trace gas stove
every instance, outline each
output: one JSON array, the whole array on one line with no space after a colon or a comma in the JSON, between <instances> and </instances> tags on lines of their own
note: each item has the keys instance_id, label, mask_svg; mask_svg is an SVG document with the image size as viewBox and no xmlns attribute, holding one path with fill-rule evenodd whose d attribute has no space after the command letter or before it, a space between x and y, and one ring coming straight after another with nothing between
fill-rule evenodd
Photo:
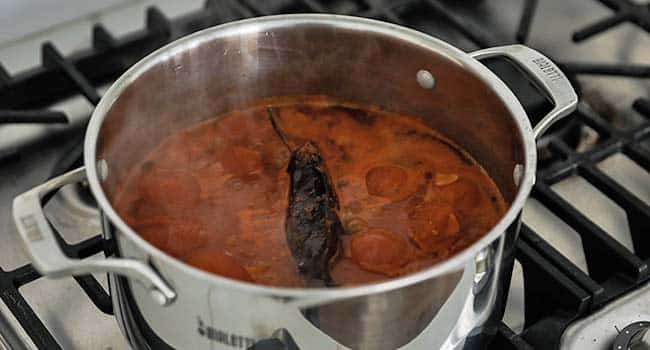
<instances>
[{"instance_id":1,"label":"gas stove","mask_svg":"<svg viewBox=\"0 0 650 350\"><path fill-rule=\"evenodd\" d=\"M282 13L321 12L364 16L412 27L440 38L466 50L520 42L537 49L554 58L571 78L582 99L577 112L541 139L538 181L523 214L524 225L517 247L505 314L489 349L626 349L642 340L650 324L650 241L650 95L650 6L646 1L616 0L547 1L525 0L397 0L303 0L174 2L162 0L115 6L92 16L0 47L0 348L17 349L98 348L115 349L146 345L146 335L121 332L115 319L133 323L128 310L113 309L113 297L107 293L107 276L101 275L54 280L40 277L30 264L11 219L11 201L17 194L80 165L83 133L90 114L106 86L147 53L179 37L207 27L242 18ZM60 233L62 246L68 255L93 259L112 254L112 243L99 236L101 226L92 197L83 186L68 186L51 198L45 207L53 227Z\"/></svg>"}]
</instances>

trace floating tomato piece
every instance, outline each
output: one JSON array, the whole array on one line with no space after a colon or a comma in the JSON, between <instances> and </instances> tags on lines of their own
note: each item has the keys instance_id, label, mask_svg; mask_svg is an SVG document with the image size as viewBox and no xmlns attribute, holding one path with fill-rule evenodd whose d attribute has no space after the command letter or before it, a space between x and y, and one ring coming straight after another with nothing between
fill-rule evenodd
<instances>
[{"instance_id":1,"label":"floating tomato piece","mask_svg":"<svg viewBox=\"0 0 650 350\"><path fill-rule=\"evenodd\" d=\"M189 264L196 267L221 276L242 281L253 282L252 278L245 268L238 262L236 258L229 254L219 247L205 247L193 251L186 256L185 261Z\"/></svg>"},{"instance_id":2,"label":"floating tomato piece","mask_svg":"<svg viewBox=\"0 0 650 350\"><path fill-rule=\"evenodd\" d=\"M248 174L252 172L261 170L262 162L261 154L249 148L238 146L231 146L224 151L221 157L221 161L224 168L227 173L232 173L239 176Z\"/></svg>"},{"instance_id":3,"label":"floating tomato piece","mask_svg":"<svg viewBox=\"0 0 650 350\"><path fill-rule=\"evenodd\" d=\"M460 224L454 210L454 208L447 204L436 202L425 202L415 206L409 213L410 225L410 236L420 249L426 252L434 252L440 249L440 245L451 237L459 233L460 229Z\"/></svg>"},{"instance_id":4,"label":"floating tomato piece","mask_svg":"<svg viewBox=\"0 0 650 350\"><path fill-rule=\"evenodd\" d=\"M184 171L157 171L152 173L148 179L142 181L138 190L140 197L144 204L166 207L172 209L196 205L200 200L201 189L197 180L191 173Z\"/></svg>"},{"instance_id":5,"label":"floating tomato piece","mask_svg":"<svg viewBox=\"0 0 650 350\"><path fill-rule=\"evenodd\" d=\"M132 226L135 231L150 243L173 256L178 257L182 256L188 252L205 244L209 238L207 232L198 223L164 216L158 216L136 221Z\"/></svg>"},{"instance_id":6,"label":"floating tomato piece","mask_svg":"<svg viewBox=\"0 0 650 350\"><path fill-rule=\"evenodd\" d=\"M169 228L171 220L169 217L163 216L153 217L146 220L136 220L130 224L133 230L150 243L158 248L162 250L166 250L169 239Z\"/></svg>"},{"instance_id":7,"label":"floating tomato piece","mask_svg":"<svg viewBox=\"0 0 650 350\"><path fill-rule=\"evenodd\" d=\"M400 268L409 262L410 257L408 244L405 239L393 233L384 230L376 229L372 229L355 235L351 238L351 255L353 260L363 268L370 271L384 274L390 276L398 275Z\"/></svg>"},{"instance_id":8,"label":"floating tomato piece","mask_svg":"<svg viewBox=\"0 0 650 350\"><path fill-rule=\"evenodd\" d=\"M165 207L148 201L141 197L135 199L125 206L127 208L126 213L122 215L126 218L133 219L128 221L134 221L139 218L144 218L155 217L164 215L168 212Z\"/></svg>"},{"instance_id":9,"label":"floating tomato piece","mask_svg":"<svg viewBox=\"0 0 650 350\"><path fill-rule=\"evenodd\" d=\"M371 168L366 174L365 178L367 191L370 195L388 198L395 201L404 199L414 192L416 186L410 183L409 178L409 173L401 167L389 165L384 165Z\"/></svg>"},{"instance_id":10,"label":"floating tomato piece","mask_svg":"<svg viewBox=\"0 0 650 350\"><path fill-rule=\"evenodd\" d=\"M460 215L470 214L474 210L482 208L485 200L485 195L481 189L474 181L465 178L461 178L450 184L438 188L437 190L440 200L454 206Z\"/></svg>"},{"instance_id":11,"label":"floating tomato piece","mask_svg":"<svg viewBox=\"0 0 650 350\"><path fill-rule=\"evenodd\" d=\"M456 207L459 212L463 212L470 211L477 208L481 206L484 196L481 190L477 184L473 182L468 180L458 181L453 189L456 193L456 199L455 203ZM453 186L454 184L448 185Z\"/></svg>"}]
</instances>

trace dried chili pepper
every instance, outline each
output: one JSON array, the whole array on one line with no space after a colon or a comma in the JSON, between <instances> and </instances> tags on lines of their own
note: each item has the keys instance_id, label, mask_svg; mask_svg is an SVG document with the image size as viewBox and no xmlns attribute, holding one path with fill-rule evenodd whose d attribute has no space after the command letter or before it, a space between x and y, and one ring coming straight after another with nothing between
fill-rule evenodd
<instances>
[{"instance_id":1,"label":"dried chili pepper","mask_svg":"<svg viewBox=\"0 0 650 350\"><path fill-rule=\"evenodd\" d=\"M295 149L290 146L286 137L281 131L276 123L274 109L268 108L269 117L275 131L292 153L287 170L290 176L289 200L285 223L285 232L288 245L301 274L310 286L333 286L330 274L331 265L335 260L340 249L340 236L344 231L338 215L339 205L335 190L330 179L323 159L316 145L310 141Z\"/></svg>"}]
</instances>

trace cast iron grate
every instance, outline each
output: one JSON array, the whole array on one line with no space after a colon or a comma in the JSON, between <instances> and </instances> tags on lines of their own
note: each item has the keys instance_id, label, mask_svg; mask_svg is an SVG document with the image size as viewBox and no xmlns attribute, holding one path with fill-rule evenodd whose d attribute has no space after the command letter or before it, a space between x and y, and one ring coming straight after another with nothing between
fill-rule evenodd
<instances>
[{"instance_id":1,"label":"cast iron grate","mask_svg":"<svg viewBox=\"0 0 650 350\"><path fill-rule=\"evenodd\" d=\"M650 4L638 4L633 0L597 0L617 12L615 15L600 21L574 32L572 37L575 42L580 42L597 35L603 34L617 25L627 21L635 23L650 33ZM613 63L591 62L561 62L560 65L565 73L572 74L580 74L622 76L640 78L645 78L650 77L650 66L644 65ZM533 19L537 8L538 0L524 0L525 4L522 16L516 36L517 41L524 44L528 39Z\"/></svg>"},{"instance_id":2,"label":"cast iron grate","mask_svg":"<svg viewBox=\"0 0 650 350\"><path fill-rule=\"evenodd\" d=\"M526 300L550 299L554 301L558 300L557 307L532 303L527 303L525 308L526 324L522 337L540 348L556 348L563 330L573 320L598 309L610 301L650 280L648 265L650 261L650 241L647 234L650 230L650 206L599 169L597 163L617 153L622 153L646 170L650 172L650 153L641 148L641 141L650 140L650 117L649 100L639 98L632 107L646 118L641 124L627 130L615 129L601 117L583 106L579 107L574 116L577 121L597 131L604 141L592 149L582 153L576 151L566 143L561 134L553 134L548 137L552 149L562 160L538 170L538 180L531 195L580 235L588 269L588 274L582 271L527 226L522 229L518 260L523 264ZM634 252L628 249L552 190L551 186L573 175L581 176L625 211L629 226ZM530 246L553 268L542 272L535 266L530 266L530 258L522 255L524 246Z\"/></svg>"},{"instance_id":3,"label":"cast iron grate","mask_svg":"<svg viewBox=\"0 0 650 350\"><path fill-rule=\"evenodd\" d=\"M92 38L93 47L65 58L52 43L43 43L41 50L42 66L11 77L0 64L0 124L15 123L65 123L69 120L63 112L48 110L45 106L75 94L82 94L93 106L99 102L100 96L95 87L113 80L134 63L150 52L179 36L226 21L237 19L226 11L217 16L216 1L207 1L204 10L175 19L174 25L154 6L146 10L146 28L116 40L101 24L93 27ZM41 277L30 263L9 271L0 268L0 297L38 349L60 349L60 346L19 291L21 287ZM108 255L112 254L112 244L98 235L75 244L68 244L60 234L53 228L61 247L66 255L75 258L85 258L101 252ZM98 281L91 275L73 277L78 284L98 309L107 314L114 314L111 298ZM75 136L76 140L54 167L52 178L80 165L83 149L83 134ZM11 160L13 155L9 154L2 158Z\"/></svg>"},{"instance_id":4,"label":"cast iron grate","mask_svg":"<svg viewBox=\"0 0 650 350\"><path fill-rule=\"evenodd\" d=\"M607 30L626 22L630 22L635 24L646 31L650 32L650 4L646 2L642 2L631 0L597 0L601 3L614 11L614 14L605 18L599 20L581 29L574 32L572 38L576 42L583 41L595 35L602 33Z\"/></svg>"},{"instance_id":5,"label":"cast iron grate","mask_svg":"<svg viewBox=\"0 0 650 350\"><path fill-rule=\"evenodd\" d=\"M60 349L58 343L47 329L20 292L19 288L41 277L39 273L29 264L7 271L0 268L0 297L31 339L38 349ZM65 254L73 258L85 258L101 252L111 253L112 249L108 243L99 235L71 245L65 242L63 238L57 232L57 238ZM90 275L73 277L75 280L98 309L107 314L113 314L111 298L96 279Z\"/></svg>"},{"instance_id":6,"label":"cast iron grate","mask_svg":"<svg viewBox=\"0 0 650 350\"><path fill-rule=\"evenodd\" d=\"M526 323L522 334L516 334L503 323L498 328L490 349L509 349L556 348L563 330L573 320L591 312L649 279L650 245L646 234L650 229L650 209L647 205L597 168L596 163L620 151L646 170L650 170L650 153L640 146L641 142L650 138L650 121L646 120L632 130L618 131L601 117L582 106L575 114L573 124L590 126L605 140L589 151L578 154L565 140L566 128L553 133L545 138L557 160L541 166L533 196L581 235L589 272L585 273L531 229L524 225L516 251L516 257L523 267L526 300L535 300L543 296L548 302L542 307L531 302L525 305ZM449 1L431 0L333 0L225 1L207 0L203 9L169 20L155 6L146 10L146 28L116 39L101 25L94 26L92 34L92 47L65 57L53 45L46 42L42 48L42 66L10 76L0 64L0 123L67 123L66 114L46 109L53 103L76 94L83 94L91 104L96 104L100 97L95 88L113 80L146 54L180 36L223 22L253 16L292 12L329 12L358 15L390 21L427 31L426 20L432 16L441 19L474 46L481 47L526 41L531 31L538 0L523 0L523 10L519 24L511 39L495 39L469 18L460 14L451 7ZM571 175L580 175L613 200L627 213L636 253L629 251L553 191L550 186ZM19 291L20 287L40 277L30 264L8 271L0 270L0 296L38 348L56 349L60 347ZM583 40L624 21L631 21L647 31L650 20L648 5L637 5L627 0L599 0L617 13L613 17L576 32L573 40ZM562 62L563 69L571 75L590 74L640 77L650 77L650 67L637 65ZM71 246L59 237L63 249L71 256L83 258L103 251L110 255L111 246L98 235ZM113 313L110 298L92 275L74 278L98 308L105 313ZM82 152L82 134L68 151L52 172L53 177L78 165ZM650 100L638 99L633 108L650 119Z\"/></svg>"}]
</instances>

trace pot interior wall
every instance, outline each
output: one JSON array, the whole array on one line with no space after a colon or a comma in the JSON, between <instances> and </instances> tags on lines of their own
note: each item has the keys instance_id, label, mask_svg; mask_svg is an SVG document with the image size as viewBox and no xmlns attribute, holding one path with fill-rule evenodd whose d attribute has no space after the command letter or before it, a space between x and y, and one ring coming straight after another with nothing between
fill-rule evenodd
<instances>
[{"instance_id":1,"label":"pot interior wall","mask_svg":"<svg viewBox=\"0 0 650 350\"><path fill-rule=\"evenodd\" d=\"M99 134L97 157L107 161L108 175L103 184L109 200L113 199L131 168L144 158L163 138L197 122L259 103L260 99L296 95L326 95L350 102L377 105L389 110L418 116L465 148L481 163L498 185L509 202L517 192L512 179L514 164L523 163L522 137L505 106L487 85L455 58L444 54L435 40L425 44L394 37L372 27L347 24L327 25L320 21L288 23L286 19L244 23L209 32L164 49L142 69L132 72L128 85L110 107ZM419 70L428 70L435 78L435 87L425 90L417 82L416 75Z\"/></svg>"}]
</instances>

